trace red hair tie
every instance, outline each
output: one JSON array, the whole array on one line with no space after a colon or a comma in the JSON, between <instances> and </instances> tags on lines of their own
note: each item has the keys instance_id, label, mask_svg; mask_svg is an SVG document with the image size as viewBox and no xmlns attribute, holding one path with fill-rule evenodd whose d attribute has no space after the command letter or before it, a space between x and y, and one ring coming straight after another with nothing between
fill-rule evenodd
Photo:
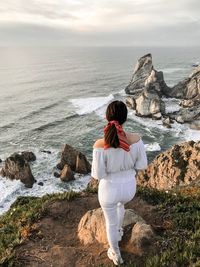
<instances>
[{"instance_id":1,"label":"red hair tie","mask_svg":"<svg viewBox=\"0 0 200 267\"><path fill-rule=\"evenodd\" d=\"M125 150L126 151L130 151L130 147L128 142L126 134L123 129L121 125L120 125L118 121L114 120L108 122L107 126L105 126L104 131L104 133L106 133L110 127L110 126L115 125L117 131L117 135L119 140L119 147ZM105 144L104 147L104 149L107 149L111 147L107 144Z\"/></svg>"}]
</instances>

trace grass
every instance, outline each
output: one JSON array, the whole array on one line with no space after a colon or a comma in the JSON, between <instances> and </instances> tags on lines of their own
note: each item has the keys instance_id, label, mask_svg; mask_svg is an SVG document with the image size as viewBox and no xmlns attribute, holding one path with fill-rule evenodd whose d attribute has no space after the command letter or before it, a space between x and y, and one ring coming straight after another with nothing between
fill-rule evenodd
<instances>
[{"instance_id":1,"label":"grass","mask_svg":"<svg viewBox=\"0 0 200 267\"><path fill-rule=\"evenodd\" d=\"M160 215L165 217L170 224L170 226L158 240L156 246L160 248L156 255L148 255L144 260L144 265L137 265L135 262L131 262L121 265L125 267L200 267L200 187L186 187L169 192L161 191L154 189L139 187L136 195L148 202L149 204L156 205Z\"/></svg>"},{"instance_id":2,"label":"grass","mask_svg":"<svg viewBox=\"0 0 200 267\"><path fill-rule=\"evenodd\" d=\"M156 254L145 256L144 263L144 267L200 267L200 191L200 187L187 187L172 191L168 193L154 189L145 188L139 187L136 195L143 199L149 203L156 206L160 215L165 217L169 225L161 236L157 239L157 246L159 250ZM61 201L66 199L70 201L81 194L73 192L59 194L47 195L41 198L33 197L19 197L6 214L0 217L0 266L12 266L12 258L13 258L16 245L20 244L28 237L35 222L40 218L45 215L47 204L56 201ZM136 263L130 263L122 266L131 267L137 267ZM88 189L85 191L94 193L97 191Z\"/></svg>"},{"instance_id":3,"label":"grass","mask_svg":"<svg viewBox=\"0 0 200 267\"><path fill-rule=\"evenodd\" d=\"M0 266L12 266L12 259L14 256L14 248L25 240L29 235L33 225L38 219L45 215L46 205L51 202L58 201L66 200L71 201L80 194L72 191L60 194L45 195L45 196L41 198L35 197L19 197L10 208L9 211L0 217Z\"/></svg>"},{"instance_id":4,"label":"grass","mask_svg":"<svg viewBox=\"0 0 200 267\"><path fill-rule=\"evenodd\" d=\"M162 191L154 190L156 189L139 188L138 193L139 196L151 204L158 205L158 209L171 221L171 227L169 227L159 241L158 245L160 248L160 252L156 255L149 256L146 260L145 267L169 267L167 266L195 267L200 266L200 203L200 188L196 187L188 187L167 193Z\"/></svg>"}]
</instances>

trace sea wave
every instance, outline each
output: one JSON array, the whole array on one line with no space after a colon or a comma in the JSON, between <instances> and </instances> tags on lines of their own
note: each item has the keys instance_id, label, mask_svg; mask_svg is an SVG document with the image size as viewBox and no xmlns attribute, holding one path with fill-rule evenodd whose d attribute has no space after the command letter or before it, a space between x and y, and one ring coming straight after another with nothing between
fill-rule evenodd
<instances>
[{"instance_id":1,"label":"sea wave","mask_svg":"<svg viewBox=\"0 0 200 267\"><path fill-rule=\"evenodd\" d=\"M14 122L13 122L0 126L1 131L4 130L6 130L13 127L16 123Z\"/></svg>"},{"instance_id":2,"label":"sea wave","mask_svg":"<svg viewBox=\"0 0 200 267\"><path fill-rule=\"evenodd\" d=\"M114 97L111 93L109 96L103 97L92 97L86 98L70 99L69 101L72 103L76 110L76 113L79 115L83 115L88 114L92 112L96 111L107 104L112 100L114 99Z\"/></svg>"},{"instance_id":3,"label":"sea wave","mask_svg":"<svg viewBox=\"0 0 200 267\"><path fill-rule=\"evenodd\" d=\"M200 131L198 130L190 129L189 127L185 126L182 131L183 133L183 138L185 141L189 141L191 140L196 141L200 141Z\"/></svg>"},{"instance_id":4,"label":"sea wave","mask_svg":"<svg viewBox=\"0 0 200 267\"><path fill-rule=\"evenodd\" d=\"M22 119L27 119L31 118L35 115L37 115L41 113L43 111L45 111L53 108L54 107L58 106L60 103L60 101L57 101L57 102L47 105L31 112L26 115L22 117L20 117L20 121Z\"/></svg>"},{"instance_id":5,"label":"sea wave","mask_svg":"<svg viewBox=\"0 0 200 267\"><path fill-rule=\"evenodd\" d=\"M177 72L186 71L186 68L179 67L176 67L172 68L166 68L162 69L163 73L166 73L171 74Z\"/></svg>"},{"instance_id":6,"label":"sea wave","mask_svg":"<svg viewBox=\"0 0 200 267\"><path fill-rule=\"evenodd\" d=\"M146 151L161 151L161 147L160 147L159 143L155 142L153 143L145 144L145 147Z\"/></svg>"},{"instance_id":7,"label":"sea wave","mask_svg":"<svg viewBox=\"0 0 200 267\"><path fill-rule=\"evenodd\" d=\"M163 126L162 121L160 120L153 120L150 118L140 117L135 114L136 113L135 110L129 109L127 110L129 110L128 114L128 118L131 120L133 120L138 123L146 127L147 128L149 127L151 129L153 128L157 128L163 131L167 131L171 130Z\"/></svg>"},{"instance_id":8,"label":"sea wave","mask_svg":"<svg viewBox=\"0 0 200 267\"><path fill-rule=\"evenodd\" d=\"M16 122L13 122L0 126L0 128L2 131L5 130L12 128L16 126L17 123L18 125L18 121L21 122L21 120L28 119L33 119L31 118L35 115L40 115L42 111L45 111L53 108L54 107L58 106L60 103L60 101L57 101L57 102L47 105L36 110L30 112L26 115L18 118L18 119L14 121Z\"/></svg>"},{"instance_id":9,"label":"sea wave","mask_svg":"<svg viewBox=\"0 0 200 267\"><path fill-rule=\"evenodd\" d=\"M49 128L57 126L73 118L75 118L79 116L78 114L74 114L70 115L66 117L59 119L60 120L55 120L51 122L44 124L38 127L33 129L32 131L43 131Z\"/></svg>"}]
</instances>

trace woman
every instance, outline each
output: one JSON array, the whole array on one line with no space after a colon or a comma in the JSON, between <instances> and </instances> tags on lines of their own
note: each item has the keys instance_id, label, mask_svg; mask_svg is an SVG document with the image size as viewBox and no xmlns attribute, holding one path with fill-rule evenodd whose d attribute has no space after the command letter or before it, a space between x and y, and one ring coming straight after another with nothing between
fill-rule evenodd
<instances>
[{"instance_id":1,"label":"woman","mask_svg":"<svg viewBox=\"0 0 200 267\"><path fill-rule=\"evenodd\" d=\"M98 194L99 201L105 217L107 238L110 247L107 253L108 257L113 261L115 265L122 264L123 262L118 243L120 241L123 234L123 230L122 226L125 212L124 205L134 197L136 190L136 178L135 180L136 170L146 168L147 164L147 160L144 145L139 135L134 133L125 133L122 127L127 118L127 106L121 101L114 101L108 105L106 112L106 118L108 122L107 126L104 129L104 138L96 141L93 147L92 178L93 177L100 180Z\"/></svg>"}]
</instances>

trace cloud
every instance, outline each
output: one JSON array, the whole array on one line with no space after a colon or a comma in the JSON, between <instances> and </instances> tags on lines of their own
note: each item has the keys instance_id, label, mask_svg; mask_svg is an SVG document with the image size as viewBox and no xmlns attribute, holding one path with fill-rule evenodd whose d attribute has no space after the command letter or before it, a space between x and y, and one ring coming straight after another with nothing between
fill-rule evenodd
<instances>
[{"instance_id":1,"label":"cloud","mask_svg":"<svg viewBox=\"0 0 200 267\"><path fill-rule=\"evenodd\" d=\"M0 5L0 25L2 33L0 35L12 40L11 33L15 35L20 35L22 39L26 39L24 33L29 28L33 35L37 40L37 30L41 40L45 41L45 35L47 40L56 37L65 43L69 43L69 41L74 40L74 42L85 43L113 44L117 43L141 44L145 42L152 44L160 44L164 43L174 45L186 44L195 45L200 44L200 21L199 16L200 4L200 0L151 0L74 0L14 0L1 0ZM31 38L30 34L26 33L27 41L30 42Z\"/></svg>"}]
</instances>

